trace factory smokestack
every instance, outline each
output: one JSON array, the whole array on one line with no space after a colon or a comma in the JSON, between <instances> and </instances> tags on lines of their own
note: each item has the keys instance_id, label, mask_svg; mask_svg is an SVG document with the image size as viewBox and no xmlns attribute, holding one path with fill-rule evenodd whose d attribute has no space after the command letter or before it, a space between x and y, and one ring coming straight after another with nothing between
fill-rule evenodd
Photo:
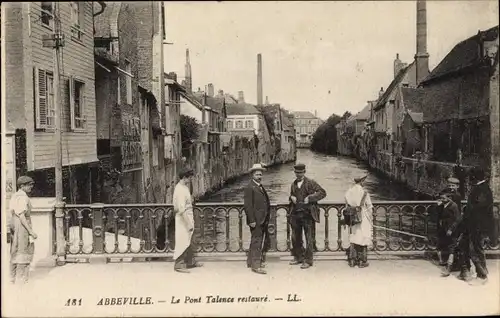
<instances>
[{"instance_id":1,"label":"factory smokestack","mask_svg":"<svg viewBox=\"0 0 500 318\"><path fill-rule=\"evenodd\" d=\"M262 70L262 55L259 53L257 56L257 103L258 105L262 105L263 103L263 89Z\"/></svg>"},{"instance_id":2,"label":"factory smokestack","mask_svg":"<svg viewBox=\"0 0 500 318\"><path fill-rule=\"evenodd\" d=\"M415 60L416 66L416 77L417 85L426 78L429 73L429 55L427 51L427 34L426 11L426 0L418 0L416 5L417 7L417 25L416 48Z\"/></svg>"}]
</instances>

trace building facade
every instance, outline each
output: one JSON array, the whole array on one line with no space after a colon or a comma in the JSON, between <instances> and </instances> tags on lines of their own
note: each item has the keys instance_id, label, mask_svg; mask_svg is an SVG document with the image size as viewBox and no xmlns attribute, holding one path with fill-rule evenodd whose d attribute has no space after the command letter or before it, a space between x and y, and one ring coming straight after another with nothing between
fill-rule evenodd
<instances>
[{"instance_id":1,"label":"building facade","mask_svg":"<svg viewBox=\"0 0 500 318\"><path fill-rule=\"evenodd\" d=\"M9 79L6 84L6 112L8 124L16 131L16 168L17 176L27 173L35 179L37 186L33 195L55 197L54 163L56 158L55 130L55 100L59 100L61 113L62 154L64 194L67 202L77 203L84 202L93 202L98 199L97 186L98 165L96 139L96 116L93 29L93 2L34 2L14 3L2 3L2 22L5 26L5 77ZM54 49L50 39L56 30L54 22L56 18L60 19L60 32L64 37L64 46L60 48L60 54L56 62L54 58ZM55 63L59 64L59 77L55 71Z\"/></svg>"},{"instance_id":2,"label":"building facade","mask_svg":"<svg viewBox=\"0 0 500 318\"><path fill-rule=\"evenodd\" d=\"M296 131L296 140L298 148L309 148L311 143L313 134L317 129L324 121L319 118L310 112L306 111L299 111L293 112L294 118L294 123Z\"/></svg>"}]
</instances>

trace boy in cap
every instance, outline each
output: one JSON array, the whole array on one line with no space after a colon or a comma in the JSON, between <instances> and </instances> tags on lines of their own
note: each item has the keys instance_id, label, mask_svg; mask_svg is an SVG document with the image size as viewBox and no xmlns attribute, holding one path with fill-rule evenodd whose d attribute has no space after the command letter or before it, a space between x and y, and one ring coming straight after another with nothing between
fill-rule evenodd
<instances>
[{"instance_id":1,"label":"boy in cap","mask_svg":"<svg viewBox=\"0 0 500 318\"><path fill-rule=\"evenodd\" d=\"M292 230L292 253L294 260L289 264L294 265L302 264L301 269L306 269L313 265L313 256L315 239L314 234L315 222L319 223L319 209L317 205L318 201L326 197L326 191L315 181L309 178L305 177L306 168L304 164L299 163L293 167L297 179L291 185L289 201L290 201L290 223ZM302 236L303 231L306 238L306 247L304 251Z\"/></svg>"},{"instance_id":2,"label":"boy in cap","mask_svg":"<svg viewBox=\"0 0 500 318\"><path fill-rule=\"evenodd\" d=\"M29 276L29 270L34 254L34 241L37 237L32 227L31 216L31 203L28 195L32 190L34 183L33 179L27 176L20 176L17 181L19 189L11 198L9 209L9 225L12 236L10 253L11 257L10 272L11 276L10 278L12 283L27 283Z\"/></svg>"},{"instance_id":3,"label":"boy in cap","mask_svg":"<svg viewBox=\"0 0 500 318\"><path fill-rule=\"evenodd\" d=\"M438 217L438 239L437 246L440 265L444 267L442 272L442 276L445 277L450 275L451 269L456 253L458 234L457 228L461 220L461 214L456 203L452 199L453 193L447 192L442 192L440 196L440 203L441 207Z\"/></svg>"}]
</instances>

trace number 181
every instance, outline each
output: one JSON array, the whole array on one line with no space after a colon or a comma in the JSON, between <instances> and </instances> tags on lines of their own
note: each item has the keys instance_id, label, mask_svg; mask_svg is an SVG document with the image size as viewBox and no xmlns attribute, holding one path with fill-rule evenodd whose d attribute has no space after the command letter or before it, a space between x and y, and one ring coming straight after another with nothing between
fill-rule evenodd
<instances>
[{"instance_id":1,"label":"number 181","mask_svg":"<svg viewBox=\"0 0 500 318\"><path fill-rule=\"evenodd\" d=\"M81 306L82 300L83 299L68 299L65 305L66 306Z\"/></svg>"}]
</instances>

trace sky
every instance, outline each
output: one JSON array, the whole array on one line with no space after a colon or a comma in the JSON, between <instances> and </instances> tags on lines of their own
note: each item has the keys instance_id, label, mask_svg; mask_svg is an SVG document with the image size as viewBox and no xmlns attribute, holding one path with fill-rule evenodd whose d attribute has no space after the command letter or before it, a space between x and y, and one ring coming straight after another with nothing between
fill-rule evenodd
<instances>
[{"instance_id":1,"label":"sky","mask_svg":"<svg viewBox=\"0 0 500 318\"><path fill-rule=\"evenodd\" d=\"M216 92L221 89L236 96L243 90L246 102L255 104L257 100L257 54L262 53L263 69L263 96L268 96L271 103L280 103L282 107L292 111L308 110L312 112L317 111L318 117L325 119L334 113L341 116L346 110L354 114L362 109L368 100L375 100L381 87L387 88L393 78L393 63L397 52L403 62L412 63L416 48L416 1L364 1L256 2L165 2L167 41L174 44L165 46L165 68L167 72L177 72L179 82L184 78L185 52L189 47L192 72L193 89L204 88L209 83L213 83ZM498 25L498 2L494 0L471 0L467 1L427 1L427 43L431 71L456 44L482 30Z\"/></svg>"}]
</instances>

